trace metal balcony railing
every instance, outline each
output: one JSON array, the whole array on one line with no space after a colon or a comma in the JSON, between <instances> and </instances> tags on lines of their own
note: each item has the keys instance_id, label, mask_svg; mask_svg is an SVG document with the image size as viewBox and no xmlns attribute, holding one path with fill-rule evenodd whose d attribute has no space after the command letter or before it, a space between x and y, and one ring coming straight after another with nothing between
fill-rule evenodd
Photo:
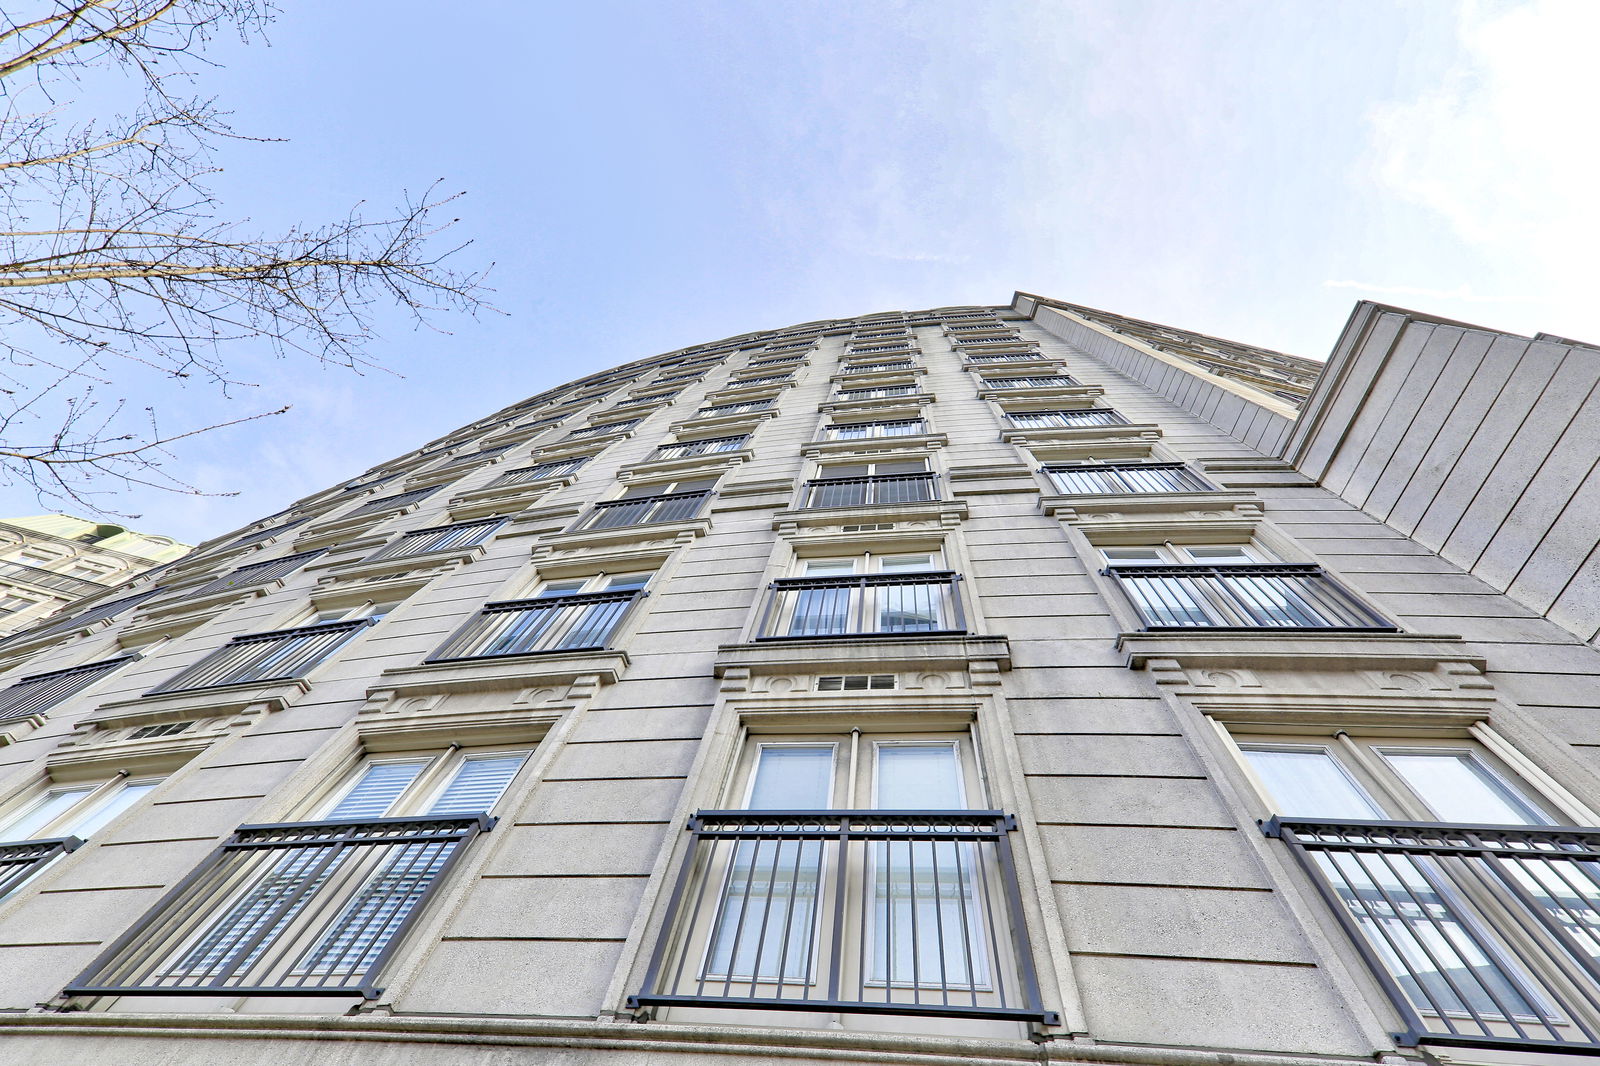
<instances>
[{"instance_id":1,"label":"metal balcony railing","mask_svg":"<svg viewBox=\"0 0 1600 1066\"><path fill-rule=\"evenodd\" d=\"M408 507L437 491L438 486L430 486L370 500L353 509L342 517L347 518L382 512L395 511Z\"/></svg>"},{"instance_id":2,"label":"metal balcony railing","mask_svg":"<svg viewBox=\"0 0 1600 1066\"><path fill-rule=\"evenodd\" d=\"M743 447L748 439L747 435L725 437L679 442L660 446L650 457L651 461L684 458L707 454L735 451Z\"/></svg>"},{"instance_id":3,"label":"metal balcony railing","mask_svg":"<svg viewBox=\"0 0 1600 1066\"><path fill-rule=\"evenodd\" d=\"M1593 1051L1600 1045L1600 829L1380 821L1337 821L1275 817L1263 826L1265 834L1281 839L1316 887L1407 1027L1397 1038L1402 1045L1508 1046L1530 1050Z\"/></svg>"},{"instance_id":4,"label":"metal balcony railing","mask_svg":"<svg viewBox=\"0 0 1600 1066\"><path fill-rule=\"evenodd\" d=\"M980 379L980 389L1026 389L1072 387L1078 386L1078 381L1066 375L1038 375L1034 376L1024 376Z\"/></svg>"},{"instance_id":5,"label":"metal balcony railing","mask_svg":"<svg viewBox=\"0 0 1600 1066\"><path fill-rule=\"evenodd\" d=\"M641 419L604 423L580 428L568 433L566 439L580 439L624 432L638 425Z\"/></svg>"},{"instance_id":6,"label":"metal balcony railing","mask_svg":"<svg viewBox=\"0 0 1600 1066\"><path fill-rule=\"evenodd\" d=\"M843 365L839 369L839 374L850 375L887 372L912 369L916 365L914 361L909 359L901 360Z\"/></svg>"},{"instance_id":7,"label":"metal balcony railing","mask_svg":"<svg viewBox=\"0 0 1600 1066\"><path fill-rule=\"evenodd\" d=\"M633 603L645 594L640 589L573 594L549 595L538 598L485 604L481 612L453 634L427 661L433 662L562 651L602 649Z\"/></svg>"},{"instance_id":8,"label":"metal balcony railing","mask_svg":"<svg viewBox=\"0 0 1600 1066\"><path fill-rule=\"evenodd\" d=\"M949 570L914 573L790 578L773 581L759 639L964 633L966 629L958 586L960 575Z\"/></svg>"},{"instance_id":9,"label":"metal balcony railing","mask_svg":"<svg viewBox=\"0 0 1600 1066\"><path fill-rule=\"evenodd\" d=\"M0 691L0 723L10 722L44 712L100 680L103 676L139 658L135 653L74 667L25 677Z\"/></svg>"},{"instance_id":10,"label":"metal balcony railing","mask_svg":"<svg viewBox=\"0 0 1600 1066\"><path fill-rule=\"evenodd\" d=\"M1359 601L1315 564L1257 563L1200 565L1170 564L1112 565L1105 572L1115 578L1140 614L1145 628L1152 630L1201 628L1216 629L1306 629L1368 632L1396 630L1395 626Z\"/></svg>"},{"instance_id":11,"label":"metal balcony railing","mask_svg":"<svg viewBox=\"0 0 1600 1066\"><path fill-rule=\"evenodd\" d=\"M317 517L316 515L305 515L283 523L245 534L223 546L226 550L269 539L289 530L305 524ZM378 484L382 481L375 481L368 484Z\"/></svg>"},{"instance_id":12,"label":"metal balcony railing","mask_svg":"<svg viewBox=\"0 0 1600 1066\"><path fill-rule=\"evenodd\" d=\"M783 373L785 374L765 375L730 379L724 386L728 389L740 389L750 387L788 382L793 379L792 373Z\"/></svg>"},{"instance_id":13,"label":"metal balcony railing","mask_svg":"<svg viewBox=\"0 0 1600 1066\"><path fill-rule=\"evenodd\" d=\"M1015 826L1012 816L991 811L699 811L688 823L693 833L641 991L629 1006L738 1008L870 1014L974 1017L1057 1024L1057 1016L1044 1008L1022 915L1021 897L1008 835Z\"/></svg>"},{"instance_id":14,"label":"metal balcony railing","mask_svg":"<svg viewBox=\"0 0 1600 1066\"><path fill-rule=\"evenodd\" d=\"M804 508L846 507L923 502L936 499L935 475L931 473L830 478L807 481Z\"/></svg>"},{"instance_id":15,"label":"metal balcony railing","mask_svg":"<svg viewBox=\"0 0 1600 1066\"><path fill-rule=\"evenodd\" d=\"M827 427L825 431L825 440L850 440L919 435L927 432L926 422L921 419L906 419L872 422L839 424Z\"/></svg>"},{"instance_id":16,"label":"metal balcony railing","mask_svg":"<svg viewBox=\"0 0 1600 1066\"><path fill-rule=\"evenodd\" d=\"M490 482L490 486L497 487L529 483L550 478L565 477L575 472L588 460L589 455L566 460L550 462L508 471L500 475Z\"/></svg>"},{"instance_id":17,"label":"metal balcony railing","mask_svg":"<svg viewBox=\"0 0 1600 1066\"><path fill-rule=\"evenodd\" d=\"M477 521L453 524L408 532L369 556L368 561L403 557L474 546L487 540L506 521L501 516Z\"/></svg>"},{"instance_id":18,"label":"metal balcony railing","mask_svg":"<svg viewBox=\"0 0 1600 1066\"><path fill-rule=\"evenodd\" d=\"M771 409L774 405L774 401L769 398L742 402L709 406L699 409L696 413L696 417L711 417L729 415Z\"/></svg>"},{"instance_id":19,"label":"metal balcony railing","mask_svg":"<svg viewBox=\"0 0 1600 1066\"><path fill-rule=\"evenodd\" d=\"M72 852L84 843L79 837L68 837L4 843L0 843L0 899L3 899L60 856Z\"/></svg>"},{"instance_id":20,"label":"metal balcony railing","mask_svg":"<svg viewBox=\"0 0 1600 1066\"><path fill-rule=\"evenodd\" d=\"M151 690L146 695L193 690L236 684L282 680L301 677L378 619L363 618L236 637L230 642Z\"/></svg>"},{"instance_id":21,"label":"metal balcony railing","mask_svg":"<svg viewBox=\"0 0 1600 1066\"><path fill-rule=\"evenodd\" d=\"M232 590L250 587L278 579L296 571L323 552L319 550L289 555L239 568L186 592L182 598L192 599Z\"/></svg>"},{"instance_id":22,"label":"metal balcony railing","mask_svg":"<svg viewBox=\"0 0 1600 1066\"><path fill-rule=\"evenodd\" d=\"M975 364L988 364L1014 362L1036 361L1042 358L1038 352L1011 352L969 355L965 358L967 362Z\"/></svg>"},{"instance_id":23,"label":"metal balcony railing","mask_svg":"<svg viewBox=\"0 0 1600 1066\"><path fill-rule=\"evenodd\" d=\"M1215 487L1192 472L1182 463L1127 463L1080 465L1053 465L1043 468L1057 491L1064 494L1126 494L1215 491Z\"/></svg>"},{"instance_id":24,"label":"metal balcony railing","mask_svg":"<svg viewBox=\"0 0 1600 1066\"><path fill-rule=\"evenodd\" d=\"M88 625L98 621L109 619L156 595L164 590L159 587L145 590L129 596L107 601L59 618L52 616L44 620L40 625L7 638L2 644L12 641L17 642Z\"/></svg>"},{"instance_id":25,"label":"metal balcony railing","mask_svg":"<svg viewBox=\"0 0 1600 1066\"><path fill-rule=\"evenodd\" d=\"M376 982L384 966L473 838L495 824L487 815L447 815L243 826L66 987L70 995L358 995L371 999L381 994Z\"/></svg>"},{"instance_id":26,"label":"metal balcony railing","mask_svg":"<svg viewBox=\"0 0 1600 1066\"><path fill-rule=\"evenodd\" d=\"M703 502L712 494L707 490L647 496L596 503L590 517L579 527L588 530L614 528L645 524L683 521L697 517Z\"/></svg>"},{"instance_id":27,"label":"metal balcony railing","mask_svg":"<svg viewBox=\"0 0 1600 1066\"><path fill-rule=\"evenodd\" d=\"M892 385L873 388L855 389L840 389L836 394L836 400L843 402L849 402L881 398L899 397L919 395L919 388L915 385Z\"/></svg>"},{"instance_id":28,"label":"metal balcony railing","mask_svg":"<svg viewBox=\"0 0 1600 1066\"><path fill-rule=\"evenodd\" d=\"M65 592L74 597L82 597L106 590L109 586L100 582L51 571L19 562L2 562L0 566L0 579L16 580L35 586Z\"/></svg>"},{"instance_id":29,"label":"metal balcony railing","mask_svg":"<svg viewBox=\"0 0 1600 1066\"><path fill-rule=\"evenodd\" d=\"M1008 418L1013 427L1020 429L1045 429L1124 425L1128 422L1120 413L1108 408L1088 408L1079 410L1028 412L1008 412Z\"/></svg>"}]
</instances>

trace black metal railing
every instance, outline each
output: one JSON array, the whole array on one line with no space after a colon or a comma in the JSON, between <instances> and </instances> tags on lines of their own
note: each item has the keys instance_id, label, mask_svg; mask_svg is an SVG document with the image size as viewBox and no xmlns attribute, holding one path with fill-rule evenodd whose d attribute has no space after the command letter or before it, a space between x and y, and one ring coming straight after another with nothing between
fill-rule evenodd
<instances>
[{"instance_id":1,"label":"black metal railing","mask_svg":"<svg viewBox=\"0 0 1600 1066\"><path fill-rule=\"evenodd\" d=\"M696 417L711 417L731 415L755 411L767 410L773 408L774 402L771 398L743 402L714 405L701 408L696 413Z\"/></svg>"},{"instance_id":2,"label":"black metal railing","mask_svg":"<svg viewBox=\"0 0 1600 1066\"><path fill-rule=\"evenodd\" d=\"M12 636L0 643L19 642L24 640L89 625L95 622L110 619L165 590L157 587L128 596L106 601L63 617L48 617L35 627Z\"/></svg>"},{"instance_id":3,"label":"black metal railing","mask_svg":"<svg viewBox=\"0 0 1600 1066\"><path fill-rule=\"evenodd\" d=\"M495 824L487 815L446 815L243 826L66 987L70 995L254 995L357 995L376 999L380 972L472 839Z\"/></svg>"},{"instance_id":4,"label":"black metal railing","mask_svg":"<svg viewBox=\"0 0 1600 1066\"><path fill-rule=\"evenodd\" d=\"M20 562L2 562L0 566L0 579L13 579L35 586L69 593L75 597L87 596L106 590L109 586L103 583L66 574L57 573Z\"/></svg>"},{"instance_id":5,"label":"black metal railing","mask_svg":"<svg viewBox=\"0 0 1600 1066\"><path fill-rule=\"evenodd\" d=\"M1215 487L1192 472L1181 462L1168 463L1114 463L1079 465L1053 465L1043 468L1057 491L1064 494L1124 494L1214 491Z\"/></svg>"},{"instance_id":6,"label":"black metal railing","mask_svg":"<svg viewBox=\"0 0 1600 1066\"><path fill-rule=\"evenodd\" d=\"M791 372L786 374L766 375L730 379L724 387L729 390L788 382L794 378Z\"/></svg>"},{"instance_id":7,"label":"black metal railing","mask_svg":"<svg viewBox=\"0 0 1600 1066\"><path fill-rule=\"evenodd\" d=\"M308 562L322 554L320 550L289 555L239 568L185 592L183 598L191 599L254 586L283 577L298 570Z\"/></svg>"},{"instance_id":8,"label":"black metal railing","mask_svg":"<svg viewBox=\"0 0 1600 1066\"><path fill-rule=\"evenodd\" d=\"M369 556L369 560L403 557L474 546L487 540L506 520L501 516L481 520L429 528L408 532Z\"/></svg>"},{"instance_id":9,"label":"black metal railing","mask_svg":"<svg viewBox=\"0 0 1600 1066\"><path fill-rule=\"evenodd\" d=\"M93 684L109 673L140 658L138 654L131 654L60 670L25 677L0 691L0 724L27 717L46 711Z\"/></svg>"},{"instance_id":10,"label":"black metal railing","mask_svg":"<svg viewBox=\"0 0 1600 1066\"><path fill-rule=\"evenodd\" d=\"M1008 835L1016 827L1012 816L991 811L699 811L688 824L693 833L640 994L629 998L631 1007L704 1007L989 1018L1057 1024L1055 1013L1044 1009L1022 914L1018 881Z\"/></svg>"},{"instance_id":11,"label":"black metal railing","mask_svg":"<svg viewBox=\"0 0 1600 1066\"><path fill-rule=\"evenodd\" d=\"M931 473L828 478L807 481L803 507L808 508L844 507L923 502L936 499L935 475Z\"/></svg>"},{"instance_id":12,"label":"black metal railing","mask_svg":"<svg viewBox=\"0 0 1600 1066\"><path fill-rule=\"evenodd\" d=\"M632 419L632 420L603 423L579 428L567 434L566 439L580 439L624 432L638 425L642 419Z\"/></svg>"},{"instance_id":13,"label":"black metal railing","mask_svg":"<svg viewBox=\"0 0 1600 1066\"><path fill-rule=\"evenodd\" d=\"M920 435L927 431L926 421L919 419L905 419L882 421L838 424L827 427L825 431L825 440L851 440Z\"/></svg>"},{"instance_id":14,"label":"black metal railing","mask_svg":"<svg viewBox=\"0 0 1600 1066\"><path fill-rule=\"evenodd\" d=\"M1125 425L1128 421L1119 413L1109 408L1086 408L1078 410L1023 412L1008 412L1007 416L1013 427L1019 429L1046 429Z\"/></svg>"},{"instance_id":15,"label":"black metal railing","mask_svg":"<svg viewBox=\"0 0 1600 1066\"><path fill-rule=\"evenodd\" d=\"M576 458L539 464L534 466L509 470L495 478L489 485L493 487L498 487L529 483L551 478L564 477L576 472L590 457L582 456Z\"/></svg>"},{"instance_id":16,"label":"black metal railing","mask_svg":"<svg viewBox=\"0 0 1600 1066\"><path fill-rule=\"evenodd\" d=\"M341 517L348 518L376 513L401 510L425 498L438 490L439 486L429 486L388 496L376 498L363 503Z\"/></svg>"},{"instance_id":17,"label":"black metal railing","mask_svg":"<svg viewBox=\"0 0 1600 1066\"><path fill-rule=\"evenodd\" d=\"M371 617L240 636L151 690L145 695L202 689L227 685L299 678L330 656L359 632L377 621Z\"/></svg>"},{"instance_id":18,"label":"black metal railing","mask_svg":"<svg viewBox=\"0 0 1600 1066\"><path fill-rule=\"evenodd\" d=\"M591 530L690 520L697 516L703 503L712 493L708 490L663 494L596 503L590 517L578 528Z\"/></svg>"},{"instance_id":19,"label":"black metal railing","mask_svg":"<svg viewBox=\"0 0 1600 1066\"><path fill-rule=\"evenodd\" d=\"M245 534L223 546L224 549L230 549L266 540L312 521L317 515L305 515L286 522ZM370 484L377 484L382 482L375 481Z\"/></svg>"},{"instance_id":20,"label":"black metal railing","mask_svg":"<svg viewBox=\"0 0 1600 1066\"><path fill-rule=\"evenodd\" d=\"M917 385L890 385L873 388L853 389L840 389L835 397L840 403L882 398L916 396L921 394Z\"/></svg>"},{"instance_id":21,"label":"black metal railing","mask_svg":"<svg viewBox=\"0 0 1600 1066\"><path fill-rule=\"evenodd\" d=\"M1037 352L1027 351L967 355L966 362L973 364L990 364L1018 362L1040 361L1042 357Z\"/></svg>"},{"instance_id":22,"label":"black metal railing","mask_svg":"<svg viewBox=\"0 0 1600 1066\"><path fill-rule=\"evenodd\" d=\"M984 389L1032 389L1066 387L1076 387L1079 383L1068 375L1031 375L1023 376L981 379L980 387Z\"/></svg>"},{"instance_id":23,"label":"black metal railing","mask_svg":"<svg viewBox=\"0 0 1600 1066\"><path fill-rule=\"evenodd\" d=\"M838 373L846 375L881 373L912 369L916 365L912 359L851 364L840 366Z\"/></svg>"},{"instance_id":24,"label":"black metal railing","mask_svg":"<svg viewBox=\"0 0 1600 1066\"><path fill-rule=\"evenodd\" d=\"M72 852L84 843L79 837L70 837L0 843L0 901L5 898L61 855Z\"/></svg>"},{"instance_id":25,"label":"black metal railing","mask_svg":"<svg viewBox=\"0 0 1600 1066\"><path fill-rule=\"evenodd\" d=\"M651 461L685 458L708 454L713 454L740 450L748 440L748 435L733 436L678 442L659 446L650 457Z\"/></svg>"},{"instance_id":26,"label":"black metal railing","mask_svg":"<svg viewBox=\"0 0 1600 1066\"><path fill-rule=\"evenodd\" d=\"M960 575L949 570L916 573L780 579L769 585L769 600L758 639L956 633L966 632L958 585Z\"/></svg>"},{"instance_id":27,"label":"black metal railing","mask_svg":"<svg viewBox=\"0 0 1600 1066\"><path fill-rule=\"evenodd\" d=\"M1274 817L1262 827L1266 834L1283 840L1328 905L1405 1023L1399 1043L1480 1046L1510 1045L1530 1049L1593 1051L1600 1042L1600 829L1293 818Z\"/></svg>"},{"instance_id":28,"label":"black metal railing","mask_svg":"<svg viewBox=\"0 0 1600 1066\"><path fill-rule=\"evenodd\" d=\"M1246 564L1136 564L1108 566L1105 572L1115 578L1140 614L1145 628L1153 630L1200 628L1223 629L1306 629L1359 631L1395 631L1395 626L1366 606L1314 564L1254 563Z\"/></svg>"},{"instance_id":29,"label":"black metal railing","mask_svg":"<svg viewBox=\"0 0 1600 1066\"><path fill-rule=\"evenodd\" d=\"M621 590L586 593L549 595L532 599L488 603L481 612L453 634L430 658L429 662L603 648L631 605L644 594L642 590Z\"/></svg>"}]
</instances>

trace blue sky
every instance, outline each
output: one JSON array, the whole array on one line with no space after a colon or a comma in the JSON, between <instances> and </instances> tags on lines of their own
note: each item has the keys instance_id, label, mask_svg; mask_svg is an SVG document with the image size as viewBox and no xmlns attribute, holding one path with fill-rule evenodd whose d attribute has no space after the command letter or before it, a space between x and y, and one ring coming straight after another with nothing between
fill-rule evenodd
<instances>
[{"instance_id":1,"label":"blue sky","mask_svg":"<svg viewBox=\"0 0 1600 1066\"><path fill-rule=\"evenodd\" d=\"M1600 340L1593 248L1600 229L1589 138L1597 93L1585 51L1600 34L1600 4L1551 0L1499 3L1066 2L556 3L284 0L269 46L222 43L203 82L247 133L287 142L228 144L215 187L234 212L266 227L336 215L361 198L382 206L437 179L468 194L459 206L463 267L493 263L495 315L439 320L448 333L418 331L389 314L370 353L392 372L365 375L272 359L252 345L235 356L262 388L225 402L203 389L138 382L129 398L161 408L167 426L203 424L292 402L290 414L201 437L180 448L168 469L217 497L134 491L107 502L144 529L198 542L249 521L518 398L590 371L691 343L810 319L961 302L1005 302L1018 287L1321 359L1356 301L1364 297L1521 332L1541 330ZM17 490L0 510L34 514L39 504Z\"/></svg>"}]
</instances>

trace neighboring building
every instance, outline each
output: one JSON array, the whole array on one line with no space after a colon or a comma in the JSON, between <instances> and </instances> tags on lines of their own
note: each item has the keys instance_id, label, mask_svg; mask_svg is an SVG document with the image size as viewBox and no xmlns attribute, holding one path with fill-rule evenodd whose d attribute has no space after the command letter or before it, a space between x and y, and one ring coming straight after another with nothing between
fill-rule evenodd
<instances>
[{"instance_id":1,"label":"neighboring building","mask_svg":"<svg viewBox=\"0 0 1600 1066\"><path fill-rule=\"evenodd\" d=\"M1578 372L1594 353L1569 341L1520 339L1363 304L1303 408L1283 395L1303 367L1270 353L1019 293L1012 305L870 315L747 335L609 369L511 406L0 644L0 1046L18 1063L418 1064L1091 1063L1241 1066L1600 1062L1600 827L1600 650L1568 615L1488 571L1535 538L1540 566L1592 581L1577 529L1600 530L1586 466L1563 477L1524 469L1526 507L1506 499L1496 461L1465 443L1451 466L1440 455L1478 403L1487 427L1510 405L1537 439L1486 429L1475 441L1558 463L1594 425ZM1436 509L1500 499L1506 545L1467 559L1389 481L1437 483ZM1210 374L1173 344L1287 372ZM1563 387L1526 399L1533 366L1570 367ZM1522 352L1455 363L1450 352Z\"/></svg>"},{"instance_id":2,"label":"neighboring building","mask_svg":"<svg viewBox=\"0 0 1600 1066\"><path fill-rule=\"evenodd\" d=\"M30 627L52 613L84 597L93 596L155 567L182 557L190 547L170 539L132 531L118 525L99 523L60 514L53 514L0 520L0 638Z\"/></svg>"}]
</instances>

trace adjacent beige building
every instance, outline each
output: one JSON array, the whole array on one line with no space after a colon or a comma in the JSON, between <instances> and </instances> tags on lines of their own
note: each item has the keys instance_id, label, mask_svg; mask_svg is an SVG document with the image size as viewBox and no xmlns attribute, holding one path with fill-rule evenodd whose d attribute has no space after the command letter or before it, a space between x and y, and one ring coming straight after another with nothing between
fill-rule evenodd
<instances>
[{"instance_id":1,"label":"adjacent beige building","mask_svg":"<svg viewBox=\"0 0 1600 1066\"><path fill-rule=\"evenodd\" d=\"M100 523L61 514L52 514L0 520L0 637L22 631L78 599L99 594L158 565L179 559L190 547L165 537L135 532L116 524Z\"/></svg>"},{"instance_id":2,"label":"adjacent beige building","mask_svg":"<svg viewBox=\"0 0 1600 1066\"><path fill-rule=\"evenodd\" d=\"M1084 1062L1195 1066L1600 1062L1600 677L1600 652L1570 614L1492 570L1498 548L1469 559L1369 488L1429 480L1475 402L1486 425L1503 412L1477 375L1519 377L1492 354L1510 345L1575 368L1592 352L1572 343L1509 337L1364 303L1314 383L1302 360L1021 293L1009 304L866 315L751 334L618 366L516 404L0 643L0 1047L15 1062L465 1064ZM1501 508L1513 554L1547 481L1568 495L1550 529L1595 514L1583 472L1529 475L1524 508ZM1496 495L1461 479L1496 465L1465 440L1433 506ZM1581 582L1590 552L1546 531L1546 557ZM1558 442L1589 427L1577 397ZM1426 354L1481 349L1475 364ZM1382 348L1379 328L1418 336Z\"/></svg>"}]
</instances>

